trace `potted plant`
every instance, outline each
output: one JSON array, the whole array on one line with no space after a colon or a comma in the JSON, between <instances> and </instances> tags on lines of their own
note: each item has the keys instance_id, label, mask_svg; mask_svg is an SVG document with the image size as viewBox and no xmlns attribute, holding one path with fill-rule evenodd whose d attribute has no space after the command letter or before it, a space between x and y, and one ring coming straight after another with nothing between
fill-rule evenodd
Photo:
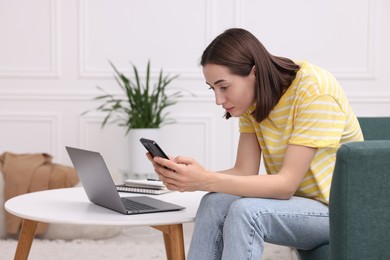
<instances>
[{"instance_id":1,"label":"potted plant","mask_svg":"<svg viewBox=\"0 0 390 260\"><path fill-rule=\"evenodd\" d=\"M150 66L150 59L147 64L145 77L143 82L136 66L132 63L132 78L126 76L117 69L111 61L110 64L114 71L115 80L123 91L123 95L116 95L108 93L102 87L96 87L105 93L93 99L104 103L94 109L107 114L102 123L102 128L108 124L116 124L121 127L125 127L125 135L129 135L130 146L130 156L129 160L130 164L130 174L149 174L151 171L151 166L145 156L145 151L138 140L142 137L153 139L158 139L158 129L164 125L174 123L173 119L168 117L169 113L165 109L177 103L178 99L182 96L181 91L172 92L168 95L167 87L178 75L171 76L168 74L164 74L161 68L156 83L151 83Z\"/></svg>"},{"instance_id":2,"label":"potted plant","mask_svg":"<svg viewBox=\"0 0 390 260\"><path fill-rule=\"evenodd\" d=\"M126 127L126 135L132 129L159 128L164 125L175 121L167 117L168 113L164 112L166 108L177 103L177 99L181 97L181 92L177 91L168 95L166 91L167 87L178 75L173 76L165 75L161 69L156 83L152 86L150 81L150 61L148 61L146 69L145 82L142 84L137 67L132 65L134 75L133 80L127 77L116 68L112 62L109 63L114 70L116 81L123 91L124 96L118 96L108 93L98 86L98 88L106 94L94 98L103 102L103 104L97 107L95 110L107 113L102 123L102 127L109 123L114 123L121 127Z\"/></svg>"}]
</instances>

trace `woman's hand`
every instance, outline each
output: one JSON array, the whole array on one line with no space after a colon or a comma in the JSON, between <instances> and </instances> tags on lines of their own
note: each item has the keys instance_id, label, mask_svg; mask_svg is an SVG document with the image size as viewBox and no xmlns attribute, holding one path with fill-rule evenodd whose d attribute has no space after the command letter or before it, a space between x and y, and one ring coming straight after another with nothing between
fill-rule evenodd
<instances>
[{"instance_id":1,"label":"woman's hand","mask_svg":"<svg viewBox=\"0 0 390 260\"><path fill-rule=\"evenodd\" d=\"M159 176L168 189L182 192L186 191L207 190L207 185L212 181L213 174L204 169L201 165L192 158L179 156L170 160L158 157L152 158L149 154L148 157L152 162L156 172Z\"/></svg>"}]
</instances>

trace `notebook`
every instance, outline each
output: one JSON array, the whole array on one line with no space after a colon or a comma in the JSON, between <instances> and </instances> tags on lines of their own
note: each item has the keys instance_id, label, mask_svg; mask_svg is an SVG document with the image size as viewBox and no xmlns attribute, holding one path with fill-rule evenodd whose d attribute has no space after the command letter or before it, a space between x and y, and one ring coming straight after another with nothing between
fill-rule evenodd
<instances>
[{"instance_id":1,"label":"notebook","mask_svg":"<svg viewBox=\"0 0 390 260\"><path fill-rule=\"evenodd\" d=\"M126 185L116 185L116 188L118 192L122 192L137 193L145 194L156 195L164 194L169 192L171 191L165 188L161 189L146 188L140 187L133 187Z\"/></svg>"},{"instance_id":2,"label":"notebook","mask_svg":"<svg viewBox=\"0 0 390 260\"><path fill-rule=\"evenodd\" d=\"M148 178L149 179L126 179L124 182L125 185L131 187L145 188L156 189L165 189L166 187L161 180L156 179L152 179Z\"/></svg>"},{"instance_id":3,"label":"notebook","mask_svg":"<svg viewBox=\"0 0 390 260\"><path fill-rule=\"evenodd\" d=\"M100 153L71 147L66 147L66 149L78 175L89 200L98 205L127 215L136 214L159 212L183 210L185 207L146 196L120 197L104 160Z\"/></svg>"},{"instance_id":4,"label":"notebook","mask_svg":"<svg viewBox=\"0 0 390 260\"><path fill-rule=\"evenodd\" d=\"M155 179L128 179L126 180L125 180L123 185L116 185L117 191L124 192L140 193L157 195L166 193L170 192L162 182L162 181Z\"/></svg>"}]
</instances>

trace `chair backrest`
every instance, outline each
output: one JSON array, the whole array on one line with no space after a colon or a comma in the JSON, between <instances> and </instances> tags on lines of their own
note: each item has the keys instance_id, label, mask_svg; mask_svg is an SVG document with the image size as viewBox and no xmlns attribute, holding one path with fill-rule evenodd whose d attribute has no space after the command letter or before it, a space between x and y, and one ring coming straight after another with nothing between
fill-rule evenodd
<instances>
[{"instance_id":1,"label":"chair backrest","mask_svg":"<svg viewBox=\"0 0 390 260\"><path fill-rule=\"evenodd\" d=\"M363 134L365 140L390 140L390 117L359 117L358 120L362 130Z\"/></svg>"}]
</instances>

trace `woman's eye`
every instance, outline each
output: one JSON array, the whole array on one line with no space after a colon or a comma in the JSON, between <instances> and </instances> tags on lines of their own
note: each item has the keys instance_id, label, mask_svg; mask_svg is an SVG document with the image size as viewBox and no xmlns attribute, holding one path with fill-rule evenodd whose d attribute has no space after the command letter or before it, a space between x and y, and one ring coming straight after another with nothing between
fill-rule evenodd
<instances>
[{"instance_id":1,"label":"woman's eye","mask_svg":"<svg viewBox=\"0 0 390 260\"><path fill-rule=\"evenodd\" d=\"M220 86L222 87L217 87L217 90L220 91L226 91L228 88L228 86ZM215 91L215 88L211 86L209 86L209 90Z\"/></svg>"}]
</instances>

